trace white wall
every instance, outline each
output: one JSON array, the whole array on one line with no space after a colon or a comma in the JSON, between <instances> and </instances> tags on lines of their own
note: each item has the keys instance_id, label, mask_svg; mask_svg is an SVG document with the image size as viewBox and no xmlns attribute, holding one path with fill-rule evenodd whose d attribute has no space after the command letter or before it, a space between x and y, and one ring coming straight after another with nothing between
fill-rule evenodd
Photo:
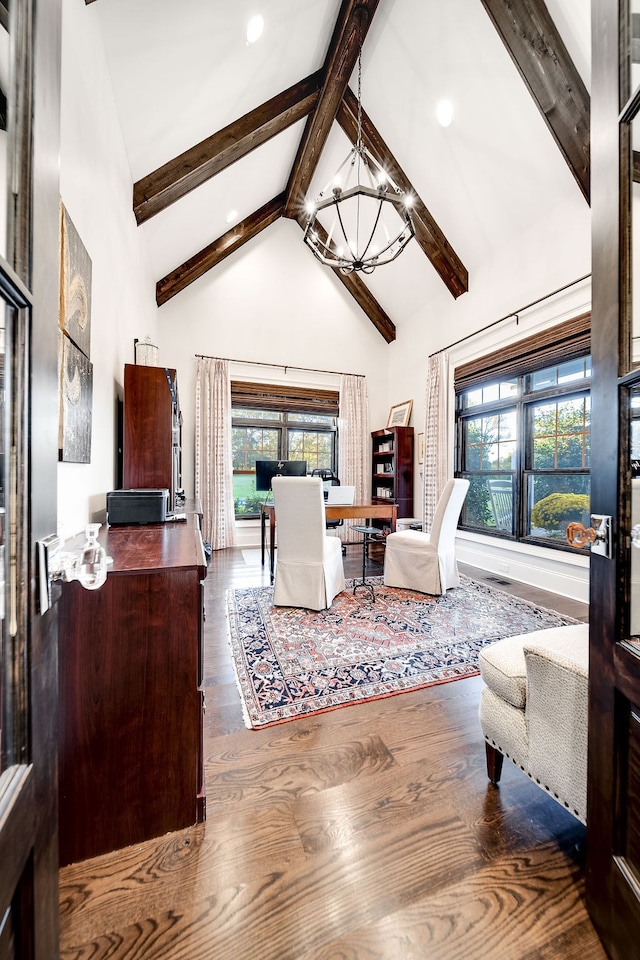
<instances>
[{"instance_id":1,"label":"white wall","mask_svg":"<svg viewBox=\"0 0 640 960\"><path fill-rule=\"evenodd\" d=\"M369 393L371 430L385 425L387 413L387 344L329 269L318 264L303 243L301 230L294 222L281 219L159 309L159 343L162 362L178 370L180 399L183 416L183 484L187 495L193 494L195 353L243 361L254 361L366 375ZM281 381L337 387L337 377L309 374L299 370L269 369L265 374L260 367L234 365L232 374L247 379Z\"/></svg>"},{"instance_id":2,"label":"white wall","mask_svg":"<svg viewBox=\"0 0 640 960\"><path fill-rule=\"evenodd\" d=\"M134 337L156 336L155 280L132 211L132 180L115 111L110 80L94 13L82 0L66 0L63 4L60 188L62 200L92 260L91 360L93 364L93 405L91 464L59 463L58 490L58 533L65 538L82 531L88 519L104 520L105 494L116 484L116 397L122 394L124 363L134 361Z\"/></svg>"}]
</instances>

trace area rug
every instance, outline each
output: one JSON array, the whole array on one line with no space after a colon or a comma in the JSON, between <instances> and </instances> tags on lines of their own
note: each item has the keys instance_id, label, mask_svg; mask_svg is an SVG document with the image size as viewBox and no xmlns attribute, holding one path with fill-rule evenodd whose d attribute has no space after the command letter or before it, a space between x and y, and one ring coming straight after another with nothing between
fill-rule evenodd
<instances>
[{"instance_id":1,"label":"area rug","mask_svg":"<svg viewBox=\"0 0 640 960\"><path fill-rule=\"evenodd\" d=\"M375 588L375 603L363 589L352 593L353 581L348 581L345 591L336 597L330 609L318 612L293 607L274 607L272 586L229 590L227 595L230 644L246 722L248 727L258 728L368 700L377 699L478 674L477 656L481 648L502 638L577 621L462 576L460 586L437 598L403 589L384 587L381 577L367 579Z\"/></svg>"}]
</instances>

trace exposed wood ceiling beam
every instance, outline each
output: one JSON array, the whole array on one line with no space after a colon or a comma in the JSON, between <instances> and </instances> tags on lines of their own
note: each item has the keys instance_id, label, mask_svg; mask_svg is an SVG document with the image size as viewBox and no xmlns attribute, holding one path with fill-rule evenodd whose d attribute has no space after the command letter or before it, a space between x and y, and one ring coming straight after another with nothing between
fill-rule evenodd
<instances>
[{"instance_id":1,"label":"exposed wood ceiling beam","mask_svg":"<svg viewBox=\"0 0 640 960\"><path fill-rule=\"evenodd\" d=\"M9 29L9 23L8 2L0 2L0 24L8 33Z\"/></svg>"},{"instance_id":2,"label":"exposed wood ceiling beam","mask_svg":"<svg viewBox=\"0 0 640 960\"><path fill-rule=\"evenodd\" d=\"M133 193L133 208L139 225L244 156L311 112L316 105L323 78L323 71L318 71L248 113L135 183Z\"/></svg>"},{"instance_id":3,"label":"exposed wood ceiling beam","mask_svg":"<svg viewBox=\"0 0 640 960\"><path fill-rule=\"evenodd\" d=\"M353 272L345 275L338 268L330 268L356 301L388 344L396 339L396 327L378 302L368 289L358 274ZM328 242L328 235L320 222L316 219L315 228L323 244ZM306 226L306 216L301 214L296 219L303 231Z\"/></svg>"},{"instance_id":4,"label":"exposed wood ceiling beam","mask_svg":"<svg viewBox=\"0 0 640 960\"><path fill-rule=\"evenodd\" d=\"M156 283L156 301L158 306L162 305L263 230L281 216L284 207L285 195L283 192L259 209L235 227L224 234Z\"/></svg>"},{"instance_id":5,"label":"exposed wood ceiling beam","mask_svg":"<svg viewBox=\"0 0 640 960\"><path fill-rule=\"evenodd\" d=\"M559 34L543 0L481 0L532 95L586 200L590 200L590 98L585 86Z\"/></svg>"},{"instance_id":6,"label":"exposed wood ceiling beam","mask_svg":"<svg viewBox=\"0 0 640 960\"><path fill-rule=\"evenodd\" d=\"M279 218L283 212L285 196L283 192L232 229L220 237L162 279L156 283L156 300L158 307L165 303ZM335 273L387 342L392 342L396 336L396 327L356 273L346 276L334 269ZM303 228L305 224L303 219L298 221ZM318 228L322 233L322 227L318 223Z\"/></svg>"},{"instance_id":7,"label":"exposed wood ceiling beam","mask_svg":"<svg viewBox=\"0 0 640 960\"><path fill-rule=\"evenodd\" d=\"M396 340L396 327L376 299L357 274L353 273L346 275L334 269L335 274L383 337L388 344Z\"/></svg>"},{"instance_id":8,"label":"exposed wood ceiling beam","mask_svg":"<svg viewBox=\"0 0 640 960\"><path fill-rule=\"evenodd\" d=\"M455 298L468 291L468 272L449 243L387 145L366 113L362 110L361 118L363 143L377 161L387 172L404 193L413 196L414 201L412 209L416 240L452 294ZM338 111L337 120L348 137L355 143L357 138L357 124L358 102L356 97L348 87Z\"/></svg>"},{"instance_id":9,"label":"exposed wood ceiling beam","mask_svg":"<svg viewBox=\"0 0 640 960\"><path fill-rule=\"evenodd\" d=\"M288 182L284 216L297 219L304 206L305 197L339 107L358 58L358 54L377 8L379 0L343 0L323 69L324 79L315 110L308 118Z\"/></svg>"}]
</instances>

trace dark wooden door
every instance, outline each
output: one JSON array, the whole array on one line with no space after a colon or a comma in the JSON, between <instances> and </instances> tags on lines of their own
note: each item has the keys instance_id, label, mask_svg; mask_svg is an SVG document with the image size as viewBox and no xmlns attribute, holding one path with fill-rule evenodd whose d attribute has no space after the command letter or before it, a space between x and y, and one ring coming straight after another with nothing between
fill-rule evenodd
<instances>
[{"instance_id":1,"label":"dark wooden door","mask_svg":"<svg viewBox=\"0 0 640 960\"><path fill-rule=\"evenodd\" d=\"M60 1L1 0L0 27L11 39L0 48L11 53L1 72L8 106L2 118L6 132L0 139L9 188L0 186L0 960L50 960L58 955L57 818L56 754L57 748L57 629L55 609L41 617L36 605L35 540L56 531L57 411L57 314L59 275L59 192L57 166L59 151Z\"/></svg>"},{"instance_id":2,"label":"dark wooden door","mask_svg":"<svg viewBox=\"0 0 640 960\"><path fill-rule=\"evenodd\" d=\"M640 39L636 0L594 0L592 7L593 56L591 133L593 272L592 350L592 512L611 518L611 552L608 558L603 543L591 557L589 753L587 894L590 913L611 957L620 960L640 959L640 575L640 552L632 543L640 544L640 500L636 489L640 476L640 203L640 107L637 45Z\"/></svg>"},{"instance_id":3,"label":"dark wooden door","mask_svg":"<svg viewBox=\"0 0 640 960\"><path fill-rule=\"evenodd\" d=\"M0 423L0 661L1 667L0 688L0 858L3 868L0 874L0 957L33 956L33 851L35 847L35 780L29 741L29 679L27 669L28 644L26 631L25 600L20 584L25 557L24 546L13 533L22 519L22 507L18 493L20 481L14 457L8 455L8 450L17 449L20 460L24 458L26 417L17 382L24 377L26 355L20 344L28 327L31 310L30 296L6 264L0 264Z\"/></svg>"}]
</instances>

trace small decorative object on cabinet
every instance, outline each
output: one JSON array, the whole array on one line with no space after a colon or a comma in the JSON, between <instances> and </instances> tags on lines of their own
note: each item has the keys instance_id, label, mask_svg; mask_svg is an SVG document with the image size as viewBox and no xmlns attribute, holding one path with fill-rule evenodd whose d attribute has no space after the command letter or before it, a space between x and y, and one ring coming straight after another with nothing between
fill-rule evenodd
<instances>
[{"instance_id":1,"label":"small decorative object on cabinet","mask_svg":"<svg viewBox=\"0 0 640 960\"><path fill-rule=\"evenodd\" d=\"M123 488L128 489L168 489L170 493L170 512L176 509L176 493L181 487L181 427L182 419L179 407L176 371L171 368L126 364L124 374L123 453Z\"/></svg>"},{"instance_id":2,"label":"small decorative object on cabinet","mask_svg":"<svg viewBox=\"0 0 640 960\"><path fill-rule=\"evenodd\" d=\"M397 504L397 517L411 517L413 513L413 445L414 431L412 427L395 426L372 432L372 502L393 501ZM380 521L375 525L380 525L382 529L389 526L388 521Z\"/></svg>"},{"instance_id":3,"label":"small decorative object on cabinet","mask_svg":"<svg viewBox=\"0 0 640 960\"><path fill-rule=\"evenodd\" d=\"M197 512L188 512L184 522L108 528L100 534L100 543L114 560L102 589L85 591L77 581L63 584L60 611L59 672L60 716L59 747L59 844L61 865L91 857L195 824L206 819L203 754L203 663L202 654L203 582L207 571Z\"/></svg>"}]
</instances>

